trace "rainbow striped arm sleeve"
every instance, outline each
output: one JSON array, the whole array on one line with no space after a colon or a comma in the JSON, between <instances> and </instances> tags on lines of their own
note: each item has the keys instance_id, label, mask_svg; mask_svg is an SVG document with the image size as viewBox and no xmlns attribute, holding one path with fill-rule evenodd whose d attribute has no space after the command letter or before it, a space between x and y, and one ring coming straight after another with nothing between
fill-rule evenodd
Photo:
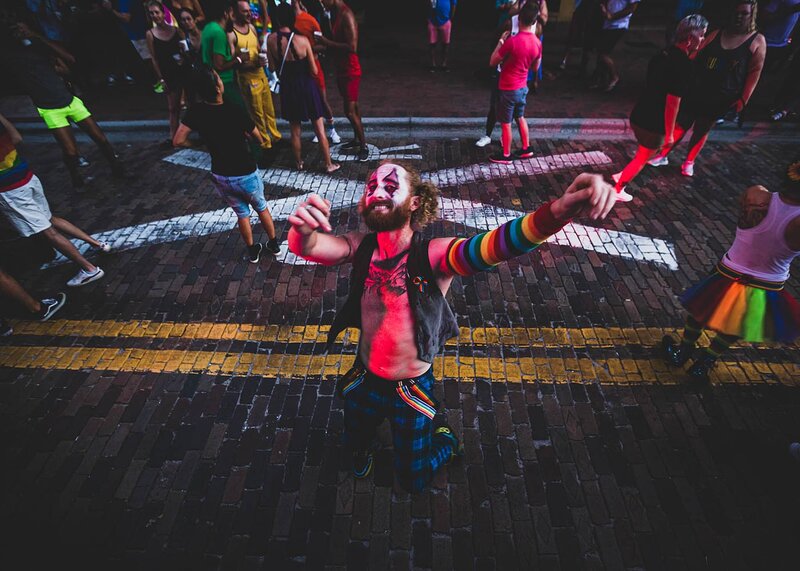
<instances>
[{"instance_id":1,"label":"rainbow striped arm sleeve","mask_svg":"<svg viewBox=\"0 0 800 571\"><path fill-rule=\"evenodd\" d=\"M532 251L554 234L561 230L569 221L562 221L555 218L551 210L552 201L541 206L535 211L508 222L493 230L476 235L466 239L458 238L453 240L447 249L446 260L449 268L454 274L466 276L488 269L502 262Z\"/></svg>"}]
</instances>

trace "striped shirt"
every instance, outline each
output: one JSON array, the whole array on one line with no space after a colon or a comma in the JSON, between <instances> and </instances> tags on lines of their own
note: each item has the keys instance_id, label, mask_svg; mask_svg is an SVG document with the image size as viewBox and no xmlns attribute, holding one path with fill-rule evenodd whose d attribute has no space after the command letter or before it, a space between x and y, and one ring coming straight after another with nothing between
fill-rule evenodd
<instances>
[{"instance_id":1,"label":"striped shirt","mask_svg":"<svg viewBox=\"0 0 800 571\"><path fill-rule=\"evenodd\" d=\"M12 141L10 133L0 126L0 192L10 191L25 185L29 182L33 175L26 161L17 150Z\"/></svg>"}]
</instances>

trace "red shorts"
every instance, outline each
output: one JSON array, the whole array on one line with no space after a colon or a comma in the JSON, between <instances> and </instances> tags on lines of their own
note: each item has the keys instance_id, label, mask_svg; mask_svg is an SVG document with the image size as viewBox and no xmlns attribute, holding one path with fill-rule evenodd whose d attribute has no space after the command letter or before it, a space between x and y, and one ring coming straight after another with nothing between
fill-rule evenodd
<instances>
[{"instance_id":1,"label":"red shorts","mask_svg":"<svg viewBox=\"0 0 800 571\"><path fill-rule=\"evenodd\" d=\"M345 102L358 102L361 74L358 75L341 75L337 76L337 84L340 93Z\"/></svg>"},{"instance_id":2,"label":"red shorts","mask_svg":"<svg viewBox=\"0 0 800 571\"><path fill-rule=\"evenodd\" d=\"M320 90L321 91L325 91L326 87L324 72L323 68L322 68L320 60L318 58L315 60L318 70L317 77L316 75L315 80Z\"/></svg>"}]
</instances>

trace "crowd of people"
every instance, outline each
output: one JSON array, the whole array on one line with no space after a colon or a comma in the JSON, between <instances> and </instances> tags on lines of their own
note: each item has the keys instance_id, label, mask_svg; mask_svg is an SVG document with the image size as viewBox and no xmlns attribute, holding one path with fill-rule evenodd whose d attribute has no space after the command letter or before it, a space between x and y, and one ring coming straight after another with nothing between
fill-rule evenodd
<instances>
[{"instance_id":1,"label":"crowd of people","mask_svg":"<svg viewBox=\"0 0 800 571\"><path fill-rule=\"evenodd\" d=\"M632 161L607 184L600 175L580 174L559 198L497 228L469 237L426 238L420 231L438 215L438 189L406 162L385 160L368 177L358 209L368 230L332 235L331 202L310 194L289 217L288 245L292 253L322 265L352 264L349 296L330 327L329 346L347 326L362 329L356 362L336 386L345 403L345 436L352 450L354 475L363 479L372 471L376 427L387 417L391 425L398 482L412 492L425 488L439 468L463 453L461 443L439 410L433 391L432 360L459 329L445 297L454 279L482 271L532 251L576 217L604 219L617 203L634 199L626 188L646 165L662 166L687 132L693 132L681 173L690 177L711 128L726 112L741 112L752 97L764 67L790 65L793 54L778 36L789 36L800 12L800 0L772 0L767 7L773 25L782 14L781 33L759 33L755 0L732 0L723 11L680 13L670 31L670 42L649 62L646 83L629 119L639 147ZM148 20L143 39L157 82L153 88L167 95L171 145L191 147L190 133L196 131L211 155L211 174L217 194L235 213L250 263L279 252L278 236L268 208L258 164L280 139L272 95L279 96L281 116L288 122L295 169L305 169L300 138L302 122L311 122L326 174L340 169L331 157L329 140L339 142L318 53L328 53L354 138L339 148L365 162L369 157L359 106L361 67L358 55L358 23L344 0L321 0L313 15L302 0L214 2L149 0L143 3ZM743 191L734 243L708 276L681 296L688 315L681 340L664 337L660 352L670 365L688 367L689 378L704 382L719 356L738 340L788 342L800 336L800 305L785 289L792 260L800 255L800 161L790 164L780 193L756 185ZM77 93L69 69L75 61L50 10L58 1L29 2L40 27L36 29L13 10L2 8L2 60L33 102L60 147L75 189L86 184L70 121L88 134L109 162L113 176L128 176L117 155ZM487 60L494 76L485 135L475 144L488 145L496 122L501 124L501 148L488 159L501 164L534 156L525 114L528 95L541 77L544 32L549 18L546 0L498 0L499 37ZM0 115L0 212L22 236L39 235L80 268L67 285L78 288L102 278L105 272L80 254L68 237L81 240L102 253L112 249L51 212L41 183L31 170L21 150L22 137L10 122ZM573 45L598 56L590 87L611 92L621 79L611 54L636 13L638 0L579 1L562 63L565 67ZM448 51L457 0L432 0L428 29L432 72L448 72ZM63 292L38 300L0 268L0 291L37 319L49 320L67 301ZM75 4L109 27L134 21L121 4L88 0ZM105 54L102 59L108 83L134 81L122 56ZM250 219L254 209L269 240L265 245L255 241ZM710 346L699 350L696 343L704 329L715 333ZM512 152L513 124L520 137L519 150ZM0 322L0 335L11 334L10 325Z\"/></svg>"}]
</instances>

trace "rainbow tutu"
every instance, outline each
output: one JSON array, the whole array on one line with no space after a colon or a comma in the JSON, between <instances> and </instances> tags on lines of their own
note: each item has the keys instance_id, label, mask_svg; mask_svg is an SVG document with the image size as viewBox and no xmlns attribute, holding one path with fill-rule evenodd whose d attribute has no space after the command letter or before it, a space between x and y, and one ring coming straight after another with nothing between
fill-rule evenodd
<instances>
[{"instance_id":1,"label":"rainbow tutu","mask_svg":"<svg viewBox=\"0 0 800 571\"><path fill-rule=\"evenodd\" d=\"M691 316L706 328L728 335L734 335L748 342L775 341L788 344L800 335L800 304L779 283L759 281L737 273L720 264L715 271L703 280L684 292L680 300Z\"/></svg>"}]
</instances>

